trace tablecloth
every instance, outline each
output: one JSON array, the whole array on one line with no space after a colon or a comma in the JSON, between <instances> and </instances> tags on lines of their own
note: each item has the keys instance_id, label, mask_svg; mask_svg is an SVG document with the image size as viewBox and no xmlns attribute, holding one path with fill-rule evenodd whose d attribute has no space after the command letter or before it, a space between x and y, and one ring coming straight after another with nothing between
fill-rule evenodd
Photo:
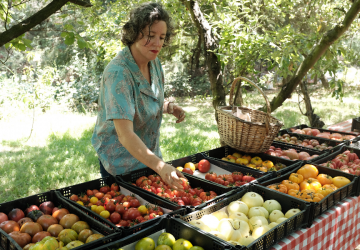
<instances>
[{"instance_id":1,"label":"tablecloth","mask_svg":"<svg viewBox=\"0 0 360 250\"><path fill-rule=\"evenodd\" d=\"M283 239L273 246L270 250L348 250L354 250L360 243L360 196L358 197L351 197L347 198L316 218L313 224L310 228L298 230L287 237Z\"/></svg>"}]
</instances>

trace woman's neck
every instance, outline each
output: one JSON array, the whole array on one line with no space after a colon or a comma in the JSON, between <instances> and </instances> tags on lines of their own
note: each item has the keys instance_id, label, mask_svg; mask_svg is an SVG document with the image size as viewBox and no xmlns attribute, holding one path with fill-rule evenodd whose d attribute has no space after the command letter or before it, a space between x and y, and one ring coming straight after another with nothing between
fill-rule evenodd
<instances>
[{"instance_id":1,"label":"woman's neck","mask_svg":"<svg viewBox=\"0 0 360 250\"><path fill-rule=\"evenodd\" d=\"M132 48L132 46L130 46L130 50L133 57L140 70L140 71L145 72L148 70L149 60L148 60L143 56L135 49Z\"/></svg>"}]
</instances>

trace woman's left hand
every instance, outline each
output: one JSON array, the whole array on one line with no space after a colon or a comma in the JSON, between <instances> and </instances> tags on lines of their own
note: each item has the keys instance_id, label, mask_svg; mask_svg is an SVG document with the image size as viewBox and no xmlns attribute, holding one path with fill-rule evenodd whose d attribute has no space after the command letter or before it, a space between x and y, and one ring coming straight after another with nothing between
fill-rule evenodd
<instances>
[{"instance_id":1,"label":"woman's left hand","mask_svg":"<svg viewBox=\"0 0 360 250\"><path fill-rule=\"evenodd\" d=\"M176 123L180 123L180 122L184 121L185 117L185 112L181 107L176 105L172 103L170 103L168 108L168 112L169 114L173 114L178 120L177 119Z\"/></svg>"}]
</instances>

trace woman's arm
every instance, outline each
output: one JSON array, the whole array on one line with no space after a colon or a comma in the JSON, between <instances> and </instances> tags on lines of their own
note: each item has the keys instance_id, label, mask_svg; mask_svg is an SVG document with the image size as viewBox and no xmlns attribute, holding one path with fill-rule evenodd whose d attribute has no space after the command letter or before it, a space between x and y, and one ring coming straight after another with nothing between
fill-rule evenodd
<instances>
[{"instance_id":1,"label":"woman's arm","mask_svg":"<svg viewBox=\"0 0 360 250\"><path fill-rule=\"evenodd\" d=\"M114 119L113 121L120 142L129 152L132 156L148 167L152 169L159 174L164 181L169 185L175 188L179 189L183 189L182 182L179 177L185 178L182 173L172 166L165 163L151 151L147 147L139 137L134 133L133 128L133 122L129 120L121 119Z\"/></svg>"}]
</instances>

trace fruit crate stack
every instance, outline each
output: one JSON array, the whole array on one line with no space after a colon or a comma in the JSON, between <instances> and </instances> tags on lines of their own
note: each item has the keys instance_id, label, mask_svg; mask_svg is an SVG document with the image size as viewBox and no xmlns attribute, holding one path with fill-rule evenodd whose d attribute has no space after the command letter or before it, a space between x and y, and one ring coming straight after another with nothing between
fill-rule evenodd
<instances>
[{"instance_id":1,"label":"fruit crate stack","mask_svg":"<svg viewBox=\"0 0 360 250\"><path fill-rule=\"evenodd\" d=\"M23 198L0 204L0 213L8 214L9 220L1 223L0 238L0 245L3 250L21 250L27 245L42 239L37 245L43 245L46 240L54 246L69 245L67 246L80 246L79 249L92 249L114 240L114 239L122 236L122 232L113 230L108 224L99 221L89 216L70 204L65 202L52 190L47 192Z\"/></svg>"},{"instance_id":2,"label":"fruit crate stack","mask_svg":"<svg viewBox=\"0 0 360 250\"><path fill-rule=\"evenodd\" d=\"M145 192L149 195L155 197L160 200L169 202L175 206L174 210L179 209L184 207L189 211L197 209L201 206L208 205L223 199L227 196L234 191L230 188L218 185L212 182L196 177L192 175L186 175L187 181L184 178L183 183L187 190L190 187L196 188L199 187L201 191L198 195L203 202L203 203L199 200L196 201L197 205L193 206L185 204L180 197L182 197L186 194L177 192L179 191L174 190L172 194L167 195L163 197L154 193L149 189L147 190L136 185L139 178L144 179L140 181L140 183L144 183L144 180L156 176L156 172L149 168L144 168L142 169L134 170L129 173L123 174L116 176L118 179L118 183L122 185L129 190L134 192L140 190ZM157 180L157 185L162 185L161 180Z\"/></svg>"},{"instance_id":3,"label":"fruit crate stack","mask_svg":"<svg viewBox=\"0 0 360 250\"><path fill-rule=\"evenodd\" d=\"M311 226L315 218L323 213L344 199L350 196L357 196L358 188L358 177L354 175L312 163L310 164L306 164L295 169L293 171L260 184L265 187L277 190L277 192L283 192L285 196L294 198L298 200L304 200L311 204L311 211L308 218L307 225L309 227Z\"/></svg>"},{"instance_id":4,"label":"fruit crate stack","mask_svg":"<svg viewBox=\"0 0 360 250\"><path fill-rule=\"evenodd\" d=\"M241 166L246 168L251 169L263 174L272 172L273 176L277 176L287 172L301 164L299 161L293 161L263 153L256 154L254 153L247 153L239 151L226 145L222 147L202 152L206 157L208 159L213 159L222 162L226 162L234 166ZM256 168L248 167L251 163L251 159L262 163L258 166L257 163L252 164L253 167L264 166L266 167L268 172L260 171L261 168L257 169ZM279 144L277 146L281 147L283 145ZM283 148L287 147L284 144ZM229 158L226 157L233 157Z\"/></svg>"},{"instance_id":5,"label":"fruit crate stack","mask_svg":"<svg viewBox=\"0 0 360 250\"><path fill-rule=\"evenodd\" d=\"M280 240L295 231L303 227L306 227L311 207L308 203L291 197L287 197L282 193L257 185L249 185L244 189L240 190L235 194L217 203L198 211L196 211L181 217L180 219L189 223L191 227L207 234L211 238L222 242L236 249L247 249L251 250L260 249L267 249Z\"/></svg>"},{"instance_id":6,"label":"fruit crate stack","mask_svg":"<svg viewBox=\"0 0 360 250\"><path fill-rule=\"evenodd\" d=\"M155 220L168 215L185 214L186 210L183 208L178 209L178 207L166 200L159 199L146 193L145 191L135 189L130 191L120 183L116 183L116 178L111 175L105 178L102 178L62 188L56 191L61 198L66 202L70 203L86 214L108 225L113 229L119 231L121 230L124 236L132 234L153 224ZM98 202L100 202L98 208L106 207L100 211L96 211L96 204L91 204L91 200L89 196L82 201L86 204L79 204L79 201L71 200L73 196L79 195L78 196L83 199L87 192L91 191L100 190ZM114 195L106 199L104 195L111 193L111 191L107 192L104 188L109 188L115 190ZM111 199L115 200L114 203ZM104 213L105 217L101 214ZM129 198L132 200L127 200Z\"/></svg>"},{"instance_id":7,"label":"fruit crate stack","mask_svg":"<svg viewBox=\"0 0 360 250\"><path fill-rule=\"evenodd\" d=\"M315 150L319 152L324 151L330 153L337 151L340 148L345 145L349 145L350 141L339 141L322 138L301 134L289 132L286 130L282 130L281 132L280 130L278 137L275 138L274 141L283 144L290 145L294 145L294 144L300 147L305 149L309 148L313 150Z\"/></svg>"},{"instance_id":8,"label":"fruit crate stack","mask_svg":"<svg viewBox=\"0 0 360 250\"><path fill-rule=\"evenodd\" d=\"M208 162L209 168L202 172L198 169L192 174L196 177L198 177L219 185L227 187L238 188L248 184L256 180L259 182L267 180L272 178L273 174L272 172L265 173L257 170L240 165L229 162L218 160L213 159L208 157L202 153L198 153L193 155L170 161L168 163L178 168L182 168L182 166L188 166L185 164L191 164L191 163L195 166L204 162ZM224 182L215 179L214 175L217 177L225 179L228 183ZM227 175L231 175L231 178L227 178ZM185 173L186 177L189 174Z\"/></svg>"}]
</instances>

